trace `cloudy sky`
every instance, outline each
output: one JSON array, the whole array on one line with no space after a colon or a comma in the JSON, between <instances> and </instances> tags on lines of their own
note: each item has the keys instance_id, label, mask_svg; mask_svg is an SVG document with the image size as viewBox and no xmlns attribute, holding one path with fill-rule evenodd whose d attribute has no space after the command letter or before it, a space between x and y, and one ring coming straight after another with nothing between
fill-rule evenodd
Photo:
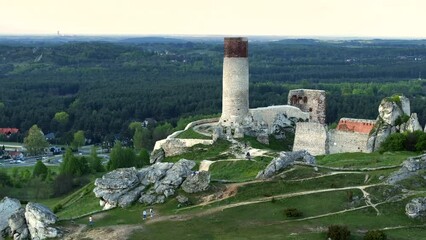
<instances>
[{"instance_id":1,"label":"cloudy sky","mask_svg":"<svg viewBox=\"0 0 426 240\"><path fill-rule=\"evenodd\" d=\"M387 37L426 38L426 0L421 0L0 0L0 34L56 34L58 30L63 34L100 35L104 34L135 35L157 35L161 34L182 35L268 35L291 36L329 36L352 37Z\"/></svg>"}]
</instances>

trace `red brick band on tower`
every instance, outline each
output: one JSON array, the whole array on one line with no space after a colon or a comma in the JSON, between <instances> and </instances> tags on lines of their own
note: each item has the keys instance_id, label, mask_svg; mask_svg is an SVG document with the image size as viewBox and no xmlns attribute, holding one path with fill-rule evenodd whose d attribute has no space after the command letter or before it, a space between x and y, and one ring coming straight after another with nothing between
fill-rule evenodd
<instances>
[{"instance_id":1,"label":"red brick band on tower","mask_svg":"<svg viewBox=\"0 0 426 240\"><path fill-rule=\"evenodd\" d=\"M247 38L239 37L230 37L224 39L224 56L229 58L236 57L244 57L244 58L248 57L248 40Z\"/></svg>"}]
</instances>

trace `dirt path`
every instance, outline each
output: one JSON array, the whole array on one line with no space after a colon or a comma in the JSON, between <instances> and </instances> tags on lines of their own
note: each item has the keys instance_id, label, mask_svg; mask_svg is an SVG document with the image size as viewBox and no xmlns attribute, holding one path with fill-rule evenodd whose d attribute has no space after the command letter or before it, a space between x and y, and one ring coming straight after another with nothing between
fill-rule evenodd
<instances>
[{"instance_id":1,"label":"dirt path","mask_svg":"<svg viewBox=\"0 0 426 240\"><path fill-rule=\"evenodd\" d=\"M130 234L134 231L143 229L143 225L117 225L105 227L98 227L92 228L86 225L82 224L75 224L64 228L67 233L60 239L68 240L92 239L93 240L126 240Z\"/></svg>"}]
</instances>

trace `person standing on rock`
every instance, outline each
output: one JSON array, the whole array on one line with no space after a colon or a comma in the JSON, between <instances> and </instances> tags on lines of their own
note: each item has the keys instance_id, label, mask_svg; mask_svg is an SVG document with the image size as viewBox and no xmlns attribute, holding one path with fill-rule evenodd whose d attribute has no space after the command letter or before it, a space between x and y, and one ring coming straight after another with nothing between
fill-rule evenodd
<instances>
[{"instance_id":1,"label":"person standing on rock","mask_svg":"<svg viewBox=\"0 0 426 240\"><path fill-rule=\"evenodd\" d=\"M144 209L142 214L143 216L143 220L146 220L147 216L147 211L145 210Z\"/></svg>"}]
</instances>

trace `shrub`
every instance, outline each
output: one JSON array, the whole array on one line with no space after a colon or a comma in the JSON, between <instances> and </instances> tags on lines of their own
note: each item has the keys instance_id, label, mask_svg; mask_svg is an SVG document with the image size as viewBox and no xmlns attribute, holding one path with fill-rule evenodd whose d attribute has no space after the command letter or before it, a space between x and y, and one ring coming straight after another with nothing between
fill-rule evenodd
<instances>
[{"instance_id":1,"label":"shrub","mask_svg":"<svg viewBox=\"0 0 426 240\"><path fill-rule=\"evenodd\" d=\"M347 226L336 225L332 225L328 227L327 238L329 238L333 240L346 240L350 239L350 232L347 228Z\"/></svg>"},{"instance_id":2,"label":"shrub","mask_svg":"<svg viewBox=\"0 0 426 240\"><path fill-rule=\"evenodd\" d=\"M62 210L63 207L62 204L58 203L60 204L55 205L53 208L53 212L56 213Z\"/></svg>"},{"instance_id":3,"label":"shrub","mask_svg":"<svg viewBox=\"0 0 426 240\"><path fill-rule=\"evenodd\" d=\"M284 214L288 217L300 217L304 214L302 212L295 208L289 208L284 210Z\"/></svg>"},{"instance_id":4,"label":"shrub","mask_svg":"<svg viewBox=\"0 0 426 240\"><path fill-rule=\"evenodd\" d=\"M387 236L386 235L383 231L377 230L371 230L367 232L364 237L364 240L387 240Z\"/></svg>"}]
</instances>

